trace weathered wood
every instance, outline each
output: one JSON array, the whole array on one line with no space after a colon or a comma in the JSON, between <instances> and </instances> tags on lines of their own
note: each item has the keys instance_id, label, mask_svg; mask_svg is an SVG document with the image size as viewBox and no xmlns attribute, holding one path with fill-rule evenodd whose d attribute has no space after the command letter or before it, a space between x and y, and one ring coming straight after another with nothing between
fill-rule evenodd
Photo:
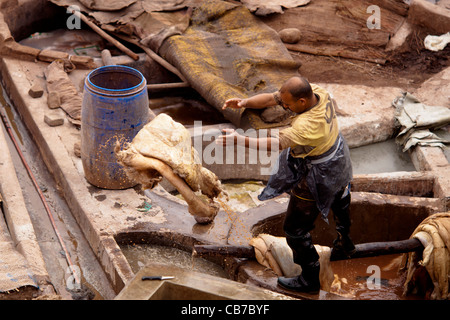
<instances>
[{"instance_id":1,"label":"weathered wood","mask_svg":"<svg viewBox=\"0 0 450 320\"><path fill-rule=\"evenodd\" d=\"M145 52L148 56L173 73L179 77L183 82L187 84L188 83L186 79L182 73L168 62L154 52L149 48L144 46L140 46Z\"/></svg>"},{"instance_id":2,"label":"weathered wood","mask_svg":"<svg viewBox=\"0 0 450 320\"><path fill-rule=\"evenodd\" d=\"M4 56L8 56L17 59L29 61L34 61L38 60L44 62L48 62L50 63L58 59L68 60L75 65L78 69L91 69L96 67L92 57L82 56L72 56L67 53L59 51L47 49L41 50L20 44L13 40L3 43L0 49L0 54Z\"/></svg>"},{"instance_id":3,"label":"weathered wood","mask_svg":"<svg viewBox=\"0 0 450 320\"><path fill-rule=\"evenodd\" d=\"M371 5L377 5L393 13L397 14L401 16L407 16L409 7L410 6L403 1L405 0L370 0Z\"/></svg>"},{"instance_id":4,"label":"weathered wood","mask_svg":"<svg viewBox=\"0 0 450 320\"><path fill-rule=\"evenodd\" d=\"M218 256L229 256L237 258L255 258L254 248L251 246L244 246L222 245L194 245L193 253L199 257L204 256L209 256L213 255Z\"/></svg>"},{"instance_id":5,"label":"weathered wood","mask_svg":"<svg viewBox=\"0 0 450 320\"><path fill-rule=\"evenodd\" d=\"M149 57L158 63L169 71L176 75L180 78L180 80L186 84L186 86L189 86L188 82L184 76L179 70L149 48L143 45L138 41L135 39L128 37L124 35L120 35L118 34L117 36L122 39L141 48Z\"/></svg>"},{"instance_id":6,"label":"weathered wood","mask_svg":"<svg viewBox=\"0 0 450 320\"><path fill-rule=\"evenodd\" d=\"M175 83L170 83L152 84L148 84L147 87L148 90L157 90L166 89L183 88L190 87L190 85L188 83L184 82L173 82Z\"/></svg>"},{"instance_id":7,"label":"weathered wood","mask_svg":"<svg viewBox=\"0 0 450 320\"><path fill-rule=\"evenodd\" d=\"M357 251L350 257L338 254L332 250L330 260L332 261L343 260L384 255L410 252L424 249L420 241L416 239L408 239L399 241L377 242L359 244L355 245ZM193 253L198 256L218 256L255 259L254 247L250 246L218 245L194 245Z\"/></svg>"},{"instance_id":8,"label":"weathered wood","mask_svg":"<svg viewBox=\"0 0 450 320\"><path fill-rule=\"evenodd\" d=\"M356 249L355 253L351 255L351 257L339 254L332 249L330 261L344 260L351 259L367 257L371 257L383 255L403 253L421 250L423 250L423 246L419 240L413 238L407 240L384 242L376 242L359 244L355 245Z\"/></svg>"},{"instance_id":9,"label":"weathered wood","mask_svg":"<svg viewBox=\"0 0 450 320\"><path fill-rule=\"evenodd\" d=\"M416 197L431 197L433 193L433 189L435 178L430 172L423 171L421 172L397 172L374 174L360 174L354 175L351 185L352 191L359 192L373 192L387 194Z\"/></svg>"},{"instance_id":10,"label":"weathered wood","mask_svg":"<svg viewBox=\"0 0 450 320\"><path fill-rule=\"evenodd\" d=\"M353 51L349 51L348 48L335 48L331 46L323 46L325 47L307 45L299 44L285 44L286 48L292 51L300 52L317 55L326 56L331 56L344 58L370 62L378 64L386 64L386 59L381 56L378 59L374 56L370 57L369 49L356 49Z\"/></svg>"},{"instance_id":11,"label":"weathered wood","mask_svg":"<svg viewBox=\"0 0 450 320\"><path fill-rule=\"evenodd\" d=\"M73 14L78 17L84 22L92 29L98 34L106 40L115 46L120 50L129 56L134 60L137 61L139 58L139 56L121 43L108 34L96 25L85 16L85 15L78 11L74 10L71 10Z\"/></svg>"},{"instance_id":12,"label":"weathered wood","mask_svg":"<svg viewBox=\"0 0 450 320\"><path fill-rule=\"evenodd\" d=\"M306 6L286 9L281 20L273 15L260 18L264 22L278 32L284 29L294 27L299 29L302 37L298 43L287 46L290 50L318 55L333 56L362 60L382 64L386 59L385 48L390 38L400 27L405 19L408 6L400 0L363 0L359 1L347 0L314 0ZM368 8L372 5L376 5L380 8L381 28L369 28L366 23L372 14Z\"/></svg>"},{"instance_id":13,"label":"weathered wood","mask_svg":"<svg viewBox=\"0 0 450 320\"><path fill-rule=\"evenodd\" d=\"M368 7L374 4L373 1L367 0L356 1L352 0L316 0L311 2L308 6L287 9L282 20L271 17L264 18L264 21L278 31L288 27L294 25L302 32L302 42L306 41L310 43L315 43L321 46L332 43L347 46L362 47L362 45L377 47L385 45L389 41L389 36L395 32L405 17L392 11L388 4L396 1L392 0L378 1L381 17L381 29L370 29L367 25L367 21L371 14L367 12Z\"/></svg>"}]
</instances>

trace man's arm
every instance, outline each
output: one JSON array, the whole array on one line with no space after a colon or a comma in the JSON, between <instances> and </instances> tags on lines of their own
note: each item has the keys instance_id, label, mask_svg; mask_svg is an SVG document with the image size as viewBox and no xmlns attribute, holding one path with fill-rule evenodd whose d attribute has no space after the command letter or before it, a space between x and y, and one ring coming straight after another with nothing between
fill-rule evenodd
<instances>
[{"instance_id":1,"label":"man's arm","mask_svg":"<svg viewBox=\"0 0 450 320\"><path fill-rule=\"evenodd\" d=\"M280 144L278 139L274 137L262 138L254 138L238 134L234 129L225 129L222 131L226 134L220 136L216 139L216 143L224 146L229 145L238 145L259 150L266 150L270 151L275 150L280 150ZM262 93L246 99L237 98L233 98L226 101L221 109L234 108L238 109L241 108L260 109L275 106L278 104L274 97L274 93Z\"/></svg>"},{"instance_id":2,"label":"man's arm","mask_svg":"<svg viewBox=\"0 0 450 320\"><path fill-rule=\"evenodd\" d=\"M245 99L237 98L233 98L226 101L221 109L232 108L241 108L260 109L278 105L275 99L273 93L262 93L264 94L259 94L249 98Z\"/></svg>"},{"instance_id":3,"label":"man's arm","mask_svg":"<svg viewBox=\"0 0 450 320\"><path fill-rule=\"evenodd\" d=\"M281 150L281 146L279 142L278 138L273 137L261 138L254 138L238 134L234 129L222 129L225 134L220 136L215 140L217 144L225 146L228 145L238 145L253 149L270 151Z\"/></svg>"}]
</instances>

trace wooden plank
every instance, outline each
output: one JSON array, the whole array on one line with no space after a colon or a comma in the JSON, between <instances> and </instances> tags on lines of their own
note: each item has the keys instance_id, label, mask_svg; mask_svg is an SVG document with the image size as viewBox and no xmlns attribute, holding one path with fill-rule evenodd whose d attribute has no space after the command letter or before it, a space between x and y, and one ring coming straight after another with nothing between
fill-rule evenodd
<instances>
[{"instance_id":1,"label":"wooden plank","mask_svg":"<svg viewBox=\"0 0 450 320\"><path fill-rule=\"evenodd\" d=\"M330 261L344 260L357 258L378 256L383 255L403 253L421 250L423 250L423 246L419 240L413 238L405 240L395 241L378 242L364 243L355 245L355 252L350 256L343 255L332 249ZM255 257L254 248L250 246L215 245L194 245L194 255L201 257L202 256L217 256L254 259Z\"/></svg>"},{"instance_id":2,"label":"wooden plank","mask_svg":"<svg viewBox=\"0 0 450 320\"><path fill-rule=\"evenodd\" d=\"M364 174L354 175L352 182L352 191L357 192L373 192L385 194L389 194L402 196L421 197L431 197L433 194L433 190L435 178L434 175L428 172L403 172L399 173L369 174Z\"/></svg>"},{"instance_id":3,"label":"wooden plank","mask_svg":"<svg viewBox=\"0 0 450 320\"><path fill-rule=\"evenodd\" d=\"M401 24L404 18L381 7L382 30L371 29L367 28L367 20L371 14L367 12L367 8L372 4L368 1L332 0L316 0L304 7L299 7L286 10L282 17L275 15L261 18L264 22L277 31L285 28L294 27L300 29L302 33L302 42L321 42L321 46L325 43L336 43L357 46L359 43L374 46L385 45L389 39L389 35L397 29L399 24Z\"/></svg>"},{"instance_id":4,"label":"wooden plank","mask_svg":"<svg viewBox=\"0 0 450 320\"><path fill-rule=\"evenodd\" d=\"M352 48L351 50L347 47L330 46L332 45L319 47L305 44L294 44L296 45L289 44L285 44L287 49L294 51L324 56L332 56L352 59L371 62L379 64L385 64L386 60L382 54L375 50L366 49L362 49Z\"/></svg>"},{"instance_id":5,"label":"wooden plank","mask_svg":"<svg viewBox=\"0 0 450 320\"><path fill-rule=\"evenodd\" d=\"M388 10L393 13L401 16L406 17L408 13L409 7L410 6L403 1L405 0L370 0L370 4L377 5L381 8Z\"/></svg>"},{"instance_id":6,"label":"wooden plank","mask_svg":"<svg viewBox=\"0 0 450 320\"><path fill-rule=\"evenodd\" d=\"M302 37L299 43L286 45L290 50L320 55L336 56L379 63L384 63L386 59L386 54L384 49L388 43L390 38L399 28L404 21L407 10L407 5L403 4L398 0L380 0L376 1L364 0L356 2L351 0L315 0L306 6L288 9L284 12L283 16L273 15L261 18L265 23L277 31L287 28L297 28L301 31ZM373 4L380 6L381 29L371 29L367 27L367 21L372 14L367 12L368 7Z\"/></svg>"},{"instance_id":7,"label":"wooden plank","mask_svg":"<svg viewBox=\"0 0 450 320\"><path fill-rule=\"evenodd\" d=\"M212 256L210 255L219 256L229 256L237 258L255 258L254 248L251 246L244 246L222 245L194 245L194 249L193 251L194 255L201 256Z\"/></svg>"}]
</instances>

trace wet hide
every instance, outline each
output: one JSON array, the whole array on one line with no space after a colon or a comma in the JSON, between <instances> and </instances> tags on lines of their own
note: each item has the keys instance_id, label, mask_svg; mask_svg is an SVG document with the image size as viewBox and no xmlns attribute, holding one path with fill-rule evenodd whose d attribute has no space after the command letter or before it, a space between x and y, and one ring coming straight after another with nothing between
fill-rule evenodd
<instances>
[{"instance_id":1,"label":"wet hide","mask_svg":"<svg viewBox=\"0 0 450 320\"><path fill-rule=\"evenodd\" d=\"M64 60L56 60L50 64L45 71L46 82L48 94L54 93L59 96L60 106L68 115L71 122L77 125L81 125L81 117L82 97L81 93L79 93L67 74L64 69Z\"/></svg>"},{"instance_id":2,"label":"wet hide","mask_svg":"<svg viewBox=\"0 0 450 320\"><path fill-rule=\"evenodd\" d=\"M404 295L417 291L416 287L420 285L420 281L414 281L418 278L418 274L425 268L432 282L431 295L428 297L433 300L445 300L450 298L449 291L450 263L450 212L444 213L436 213L423 220L421 224L416 228L411 237L420 240L424 248L423 252L413 252L403 255L402 268L407 270L407 275L404 287Z\"/></svg>"},{"instance_id":3,"label":"wet hide","mask_svg":"<svg viewBox=\"0 0 450 320\"><path fill-rule=\"evenodd\" d=\"M300 275L302 271L301 267L293 262L293 256L292 251L288 245L285 237L277 237L267 234L259 234L258 236L251 239L249 244L255 248L255 257L260 264L272 270L277 276L293 277ZM319 255L320 268L320 272L319 276L322 290L330 291L334 278L334 275L330 263L331 248L326 246L314 245Z\"/></svg>"},{"instance_id":4,"label":"wet hide","mask_svg":"<svg viewBox=\"0 0 450 320\"><path fill-rule=\"evenodd\" d=\"M188 204L189 211L199 223L208 223L213 221L219 209L218 205L213 200L223 192L220 182L215 174L202 166L197 151L191 146L191 137L187 129L182 125L176 122L169 116L161 113L140 130L131 143L125 146L121 151L119 146L115 152L119 162L124 167L128 177L142 185L144 189L150 189L157 185L164 176L180 193ZM208 203L195 193L200 192L208 198Z\"/></svg>"}]
</instances>

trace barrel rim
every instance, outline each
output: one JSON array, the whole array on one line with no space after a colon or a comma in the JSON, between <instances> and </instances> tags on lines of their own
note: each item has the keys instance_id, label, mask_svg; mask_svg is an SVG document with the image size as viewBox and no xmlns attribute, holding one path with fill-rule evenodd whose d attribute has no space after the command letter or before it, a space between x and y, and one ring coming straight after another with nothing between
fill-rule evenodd
<instances>
[{"instance_id":1,"label":"barrel rim","mask_svg":"<svg viewBox=\"0 0 450 320\"><path fill-rule=\"evenodd\" d=\"M87 75L86 80L88 84L96 89L103 91L110 92L114 92L118 94L124 93L124 94L133 90L137 89L142 86L145 82L146 80L142 73L138 70L134 68L126 66L120 65L109 65L105 66L102 66L97 68L93 70ZM141 77L141 79L140 83L132 87L123 89L111 89L98 86L91 82L91 76L95 73L99 73L108 69L120 69L124 70L129 71L132 73L136 74Z\"/></svg>"}]
</instances>

